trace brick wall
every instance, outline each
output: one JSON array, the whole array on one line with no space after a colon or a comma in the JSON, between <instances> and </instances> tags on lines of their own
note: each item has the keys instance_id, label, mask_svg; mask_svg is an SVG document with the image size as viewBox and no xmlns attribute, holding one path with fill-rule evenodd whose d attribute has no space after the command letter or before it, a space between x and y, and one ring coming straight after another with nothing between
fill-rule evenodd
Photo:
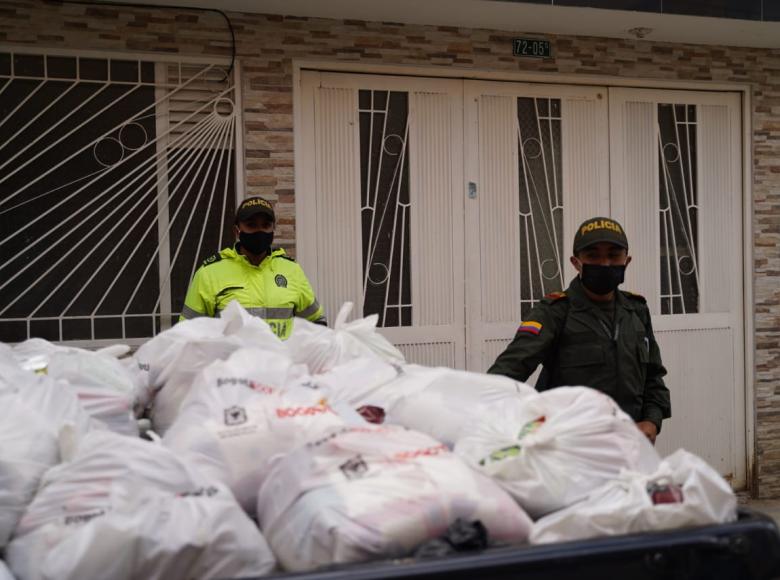
<instances>
[{"instance_id":1,"label":"brick wall","mask_svg":"<svg viewBox=\"0 0 780 580\"><path fill-rule=\"evenodd\" d=\"M714 47L595 38L547 36L553 41L554 60L524 60L513 57L509 49L513 34L487 30L356 21L343 21L243 14L229 14L236 32L237 52L243 69L243 86L247 193L264 195L277 201L281 239L294 240L292 61L297 58L418 65L514 71L527 71L619 76L652 79L749 82L753 88L754 291L756 338L757 488L761 497L780 497L780 251L780 50ZM0 2L0 43L112 51L155 52L225 56L230 53L230 37L223 19L217 13L67 5L29 0Z\"/></svg>"}]
</instances>

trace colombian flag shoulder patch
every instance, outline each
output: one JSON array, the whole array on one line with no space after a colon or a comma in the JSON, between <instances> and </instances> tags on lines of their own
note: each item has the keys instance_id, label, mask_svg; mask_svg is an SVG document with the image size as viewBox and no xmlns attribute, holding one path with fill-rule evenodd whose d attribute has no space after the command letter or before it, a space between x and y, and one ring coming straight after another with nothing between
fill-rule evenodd
<instances>
[{"instance_id":1,"label":"colombian flag shoulder patch","mask_svg":"<svg viewBox=\"0 0 780 580\"><path fill-rule=\"evenodd\" d=\"M552 292L545 295L544 298L545 298L553 302L567 297L567 296L566 292L562 291L557 291L559 292Z\"/></svg>"},{"instance_id":2,"label":"colombian flag shoulder patch","mask_svg":"<svg viewBox=\"0 0 780 580\"><path fill-rule=\"evenodd\" d=\"M534 335L538 335L542 328L542 324L538 322L534 321L525 321L520 324L516 332L522 332L529 333Z\"/></svg>"}]
</instances>

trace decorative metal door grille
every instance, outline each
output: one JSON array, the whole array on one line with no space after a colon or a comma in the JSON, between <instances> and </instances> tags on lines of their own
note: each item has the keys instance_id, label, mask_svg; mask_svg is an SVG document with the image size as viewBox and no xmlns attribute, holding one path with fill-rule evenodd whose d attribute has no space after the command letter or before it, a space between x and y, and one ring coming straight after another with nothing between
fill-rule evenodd
<instances>
[{"instance_id":1,"label":"decorative metal door grille","mask_svg":"<svg viewBox=\"0 0 780 580\"><path fill-rule=\"evenodd\" d=\"M408 145L409 127L409 97L407 92L359 90L359 101L361 166L361 202L363 265L363 316L375 313L379 315L379 327L412 326L410 238L409 149Z\"/></svg>"},{"instance_id":2,"label":"decorative metal door grille","mask_svg":"<svg viewBox=\"0 0 780 580\"><path fill-rule=\"evenodd\" d=\"M661 314L697 313L699 309L698 229L696 116L696 105L658 104L659 175L660 191L661 303Z\"/></svg>"},{"instance_id":3,"label":"decorative metal door grille","mask_svg":"<svg viewBox=\"0 0 780 580\"><path fill-rule=\"evenodd\" d=\"M0 341L17 341L36 336L58 341L141 338L151 336L176 321L190 279L201 260L231 240L230 223L235 197L234 148L237 114L233 107L234 83L221 66L210 64L158 63L146 60L0 53L0 224Z\"/></svg>"},{"instance_id":4,"label":"decorative metal door grille","mask_svg":"<svg viewBox=\"0 0 780 580\"><path fill-rule=\"evenodd\" d=\"M521 97L517 99L517 125L519 165L520 273L520 300L522 317L544 294L563 289L562 261L563 219L561 137L561 99Z\"/></svg>"}]
</instances>

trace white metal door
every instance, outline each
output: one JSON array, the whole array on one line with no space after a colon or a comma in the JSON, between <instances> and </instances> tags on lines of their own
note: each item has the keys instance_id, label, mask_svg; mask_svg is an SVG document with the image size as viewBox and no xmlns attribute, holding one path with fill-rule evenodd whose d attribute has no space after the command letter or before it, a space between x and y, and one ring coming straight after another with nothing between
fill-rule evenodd
<instances>
[{"instance_id":1,"label":"white metal door","mask_svg":"<svg viewBox=\"0 0 780 580\"><path fill-rule=\"evenodd\" d=\"M356 303L355 315L378 314L383 333L399 347L410 362L464 368L465 364L465 341L463 255L462 81L384 76L332 74L306 71L302 73L301 107L304 136L300 160L304 167L302 187L297 188L298 257L324 302L327 314L332 320L344 300Z\"/></svg>"},{"instance_id":2,"label":"white metal door","mask_svg":"<svg viewBox=\"0 0 780 580\"><path fill-rule=\"evenodd\" d=\"M467 180L475 186L466 203L466 232L473 243L466 244L468 368L475 371L485 371L511 340L524 313L546 293L563 289L575 273L568 264L575 227L590 216L609 214L609 159L606 88L491 82L466 82L466 156Z\"/></svg>"},{"instance_id":3,"label":"white metal door","mask_svg":"<svg viewBox=\"0 0 780 580\"><path fill-rule=\"evenodd\" d=\"M647 296L672 392L673 419L665 422L658 449L665 454L681 446L701 455L740 488L746 481L746 454L742 269L740 104L738 94L649 90L311 73L302 76L302 124L306 137L299 163L306 167L298 194L299 255L333 316L342 300L353 299L360 313L379 312L385 334L413 361L484 371L509 342L523 314L544 294L566 286L575 272L567 264L576 225L594 215L612 216L623 223L629 236L633 260L624 286ZM398 287L376 300L376 289L389 280Z\"/></svg>"},{"instance_id":4,"label":"white metal door","mask_svg":"<svg viewBox=\"0 0 780 580\"><path fill-rule=\"evenodd\" d=\"M612 215L626 227L634 260L627 271L625 287L646 295L653 317L654 328L668 372L666 381L672 396L672 419L665 422L658 446L663 455L681 446L702 456L738 487L746 485L746 453L742 268L742 201L740 97L736 94L610 88L611 173Z\"/></svg>"}]
</instances>

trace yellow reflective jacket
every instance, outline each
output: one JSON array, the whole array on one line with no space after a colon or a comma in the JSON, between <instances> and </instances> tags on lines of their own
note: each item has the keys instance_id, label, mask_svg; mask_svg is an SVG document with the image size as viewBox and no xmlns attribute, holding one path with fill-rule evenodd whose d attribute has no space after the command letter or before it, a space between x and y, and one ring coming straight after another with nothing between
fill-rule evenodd
<instances>
[{"instance_id":1,"label":"yellow reflective jacket","mask_svg":"<svg viewBox=\"0 0 780 580\"><path fill-rule=\"evenodd\" d=\"M286 339L292 330L293 315L318 323L325 323L324 310L319 304L309 282L300 266L281 249L274 250L256 267L246 257L238 252L237 246L225 249L207 258L196 272L187 292L180 320L189 319L200 316L216 317L232 300L237 300L249 313L264 318L279 338Z\"/></svg>"}]
</instances>

